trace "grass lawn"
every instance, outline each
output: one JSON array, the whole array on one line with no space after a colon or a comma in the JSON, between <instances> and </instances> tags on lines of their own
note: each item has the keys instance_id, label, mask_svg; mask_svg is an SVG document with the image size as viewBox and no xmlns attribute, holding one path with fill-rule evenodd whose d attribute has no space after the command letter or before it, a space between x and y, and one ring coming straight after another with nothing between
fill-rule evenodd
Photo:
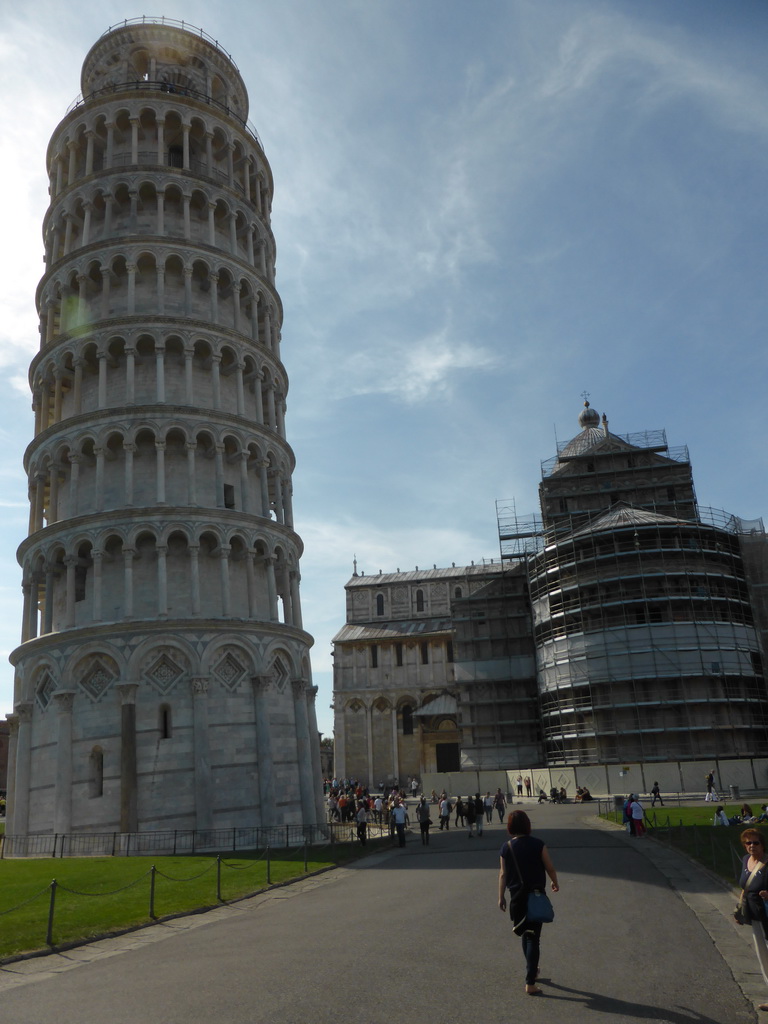
<instances>
[{"instance_id":1,"label":"grass lawn","mask_svg":"<svg viewBox=\"0 0 768 1024\"><path fill-rule=\"evenodd\" d=\"M52 939L53 946L84 939L150 922L151 868L155 865L154 914L157 918L217 905L217 859L208 855L144 858L0 859L0 958L27 951L45 948L53 878L57 881ZM267 865L264 851L252 855L222 856L220 875L222 901L233 900L267 887ZM350 843L308 849L307 873L347 861L390 845L390 839L370 841L365 848ZM303 848L296 850L272 851L270 861L271 884L279 883L305 874Z\"/></svg>"},{"instance_id":2,"label":"grass lawn","mask_svg":"<svg viewBox=\"0 0 768 1024\"><path fill-rule=\"evenodd\" d=\"M750 826L713 827L714 810L719 804L703 803L687 807L657 807L651 810L646 806L647 825L650 835L662 842L671 844L719 875L730 884L735 884L740 870L740 863L744 852L739 838L743 828ZM726 815L732 817L739 812L741 804L723 803ZM765 796L748 801L754 812L758 811L762 803L768 802ZM621 812L612 812L604 817L621 822ZM759 830L765 835L768 846L768 826L762 825Z\"/></svg>"}]
</instances>

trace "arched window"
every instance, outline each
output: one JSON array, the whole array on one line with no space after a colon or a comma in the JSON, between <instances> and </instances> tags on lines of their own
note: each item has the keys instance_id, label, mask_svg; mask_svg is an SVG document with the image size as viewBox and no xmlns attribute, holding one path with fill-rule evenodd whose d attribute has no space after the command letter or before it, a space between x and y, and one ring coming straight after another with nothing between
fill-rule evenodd
<instances>
[{"instance_id":1,"label":"arched window","mask_svg":"<svg viewBox=\"0 0 768 1024\"><path fill-rule=\"evenodd\" d=\"M103 795L103 749L99 746L94 746L89 756L89 798L100 797Z\"/></svg>"},{"instance_id":2,"label":"arched window","mask_svg":"<svg viewBox=\"0 0 768 1024\"><path fill-rule=\"evenodd\" d=\"M169 739L172 735L172 718L170 704L162 704L159 709L159 725L160 739Z\"/></svg>"},{"instance_id":3,"label":"arched window","mask_svg":"<svg viewBox=\"0 0 768 1024\"><path fill-rule=\"evenodd\" d=\"M402 732L404 736L413 734L413 710L411 706L406 704L401 708L402 722Z\"/></svg>"},{"instance_id":4,"label":"arched window","mask_svg":"<svg viewBox=\"0 0 768 1024\"><path fill-rule=\"evenodd\" d=\"M377 594L376 599L376 612L377 616L384 616L384 598L383 594Z\"/></svg>"},{"instance_id":5,"label":"arched window","mask_svg":"<svg viewBox=\"0 0 768 1024\"><path fill-rule=\"evenodd\" d=\"M419 613L424 610L424 594L423 590L419 589L416 592L416 609Z\"/></svg>"},{"instance_id":6,"label":"arched window","mask_svg":"<svg viewBox=\"0 0 768 1024\"><path fill-rule=\"evenodd\" d=\"M462 588L459 586L455 587L454 596L457 599L461 599L463 595L462 594Z\"/></svg>"}]
</instances>

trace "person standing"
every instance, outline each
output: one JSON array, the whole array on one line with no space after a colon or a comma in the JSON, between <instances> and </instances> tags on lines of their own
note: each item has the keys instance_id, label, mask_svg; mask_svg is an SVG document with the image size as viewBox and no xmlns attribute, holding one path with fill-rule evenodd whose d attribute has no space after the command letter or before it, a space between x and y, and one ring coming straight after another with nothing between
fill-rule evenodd
<instances>
[{"instance_id":1,"label":"person standing","mask_svg":"<svg viewBox=\"0 0 768 1024\"><path fill-rule=\"evenodd\" d=\"M632 820L633 830L633 834L637 837L643 837L645 833L644 816L644 810L639 801L639 796L634 793L629 808L629 812Z\"/></svg>"},{"instance_id":2,"label":"person standing","mask_svg":"<svg viewBox=\"0 0 768 1024\"><path fill-rule=\"evenodd\" d=\"M651 806L654 807L657 799L660 801L661 806L665 806L663 800L660 794L660 789L658 781L654 781L651 791L652 798L652 802Z\"/></svg>"},{"instance_id":3,"label":"person standing","mask_svg":"<svg viewBox=\"0 0 768 1024\"><path fill-rule=\"evenodd\" d=\"M356 815L357 829L357 835L362 845L366 845L369 816L367 808L364 802L360 802Z\"/></svg>"},{"instance_id":4,"label":"person standing","mask_svg":"<svg viewBox=\"0 0 768 1024\"><path fill-rule=\"evenodd\" d=\"M430 816L430 808L425 797L423 794L416 808L416 817L419 823L422 845L429 845L429 829L432 823Z\"/></svg>"},{"instance_id":5,"label":"person standing","mask_svg":"<svg viewBox=\"0 0 768 1024\"><path fill-rule=\"evenodd\" d=\"M516 779L517 795L522 797L523 793L523 777L519 774Z\"/></svg>"},{"instance_id":6,"label":"person standing","mask_svg":"<svg viewBox=\"0 0 768 1024\"><path fill-rule=\"evenodd\" d=\"M494 807L493 800L489 791L488 791L483 801L485 811L486 821L488 824L492 823L493 805Z\"/></svg>"},{"instance_id":7,"label":"person standing","mask_svg":"<svg viewBox=\"0 0 768 1024\"><path fill-rule=\"evenodd\" d=\"M451 807L450 802L446 794L443 794L440 803L440 828L441 832L445 827L445 831L449 831Z\"/></svg>"},{"instance_id":8,"label":"person standing","mask_svg":"<svg viewBox=\"0 0 768 1024\"><path fill-rule=\"evenodd\" d=\"M473 838L473 832L475 827L476 819L475 804L471 796L469 796L464 804L464 811L465 817L468 827L468 838Z\"/></svg>"},{"instance_id":9,"label":"person standing","mask_svg":"<svg viewBox=\"0 0 768 1024\"><path fill-rule=\"evenodd\" d=\"M416 799L418 794L419 784L417 777L413 777L411 784L411 794L414 800Z\"/></svg>"},{"instance_id":10,"label":"person standing","mask_svg":"<svg viewBox=\"0 0 768 1024\"><path fill-rule=\"evenodd\" d=\"M526 776L524 780L524 783L526 791L526 796L531 798L532 794L532 786L530 777Z\"/></svg>"},{"instance_id":11,"label":"person standing","mask_svg":"<svg viewBox=\"0 0 768 1024\"><path fill-rule=\"evenodd\" d=\"M455 825L458 829L460 823L463 829L465 822L465 808L461 796L459 796L456 803L455 808L456 810Z\"/></svg>"},{"instance_id":12,"label":"person standing","mask_svg":"<svg viewBox=\"0 0 768 1024\"><path fill-rule=\"evenodd\" d=\"M718 797L715 786L714 768L705 776L706 787L707 791L705 797L705 801L717 801Z\"/></svg>"},{"instance_id":13,"label":"person standing","mask_svg":"<svg viewBox=\"0 0 768 1024\"><path fill-rule=\"evenodd\" d=\"M528 995L539 995L543 990L536 984L540 954L541 922L528 922L527 917L528 894L533 890L545 891L547 875L550 880L552 893L557 893L559 889L557 874L546 846L543 841L531 835L531 821L524 811L516 810L508 816L507 828L510 838L501 848L500 859L498 901L499 909L504 912L507 906L506 894L508 889L510 913L515 934L522 937L522 947L526 962L525 991Z\"/></svg>"},{"instance_id":14,"label":"person standing","mask_svg":"<svg viewBox=\"0 0 768 1024\"><path fill-rule=\"evenodd\" d=\"M503 822L504 818L504 814L507 804L505 797L500 788L497 788L496 794L494 795L493 802L494 807L497 811L499 817L499 821Z\"/></svg>"},{"instance_id":15,"label":"person standing","mask_svg":"<svg viewBox=\"0 0 768 1024\"><path fill-rule=\"evenodd\" d=\"M475 812L476 834L482 838L483 832L484 804L479 792L475 794L474 802Z\"/></svg>"},{"instance_id":16,"label":"person standing","mask_svg":"<svg viewBox=\"0 0 768 1024\"><path fill-rule=\"evenodd\" d=\"M395 797L391 813L391 819L398 837L398 846L402 848L406 845L405 835L406 819L406 811L399 796Z\"/></svg>"},{"instance_id":17,"label":"person standing","mask_svg":"<svg viewBox=\"0 0 768 1024\"><path fill-rule=\"evenodd\" d=\"M749 828L742 832L740 838L746 853L742 861L742 870L740 880L746 910L753 933L753 940L758 961L766 985L768 985L768 918L764 901L768 899L768 856L766 852L764 836L757 829ZM763 1003L758 1005L761 1011L768 1011L768 1003Z\"/></svg>"}]
</instances>

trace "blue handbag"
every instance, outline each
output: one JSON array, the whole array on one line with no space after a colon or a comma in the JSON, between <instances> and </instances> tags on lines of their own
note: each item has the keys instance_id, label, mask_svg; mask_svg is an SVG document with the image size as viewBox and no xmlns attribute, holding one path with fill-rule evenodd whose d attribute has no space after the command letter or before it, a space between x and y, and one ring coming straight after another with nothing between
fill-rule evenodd
<instances>
[{"instance_id":1,"label":"blue handbag","mask_svg":"<svg viewBox=\"0 0 768 1024\"><path fill-rule=\"evenodd\" d=\"M554 919L554 909L545 891L533 889L528 892L526 915L526 921L533 923L551 923ZM525 886L514 851L514 843L510 840L508 844L521 886Z\"/></svg>"},{"instance_id":2,"label":"blue handbag","mask_svg":"<svg viewBox=\"0 0 768 1024\"><path fill-rule=\"evenodd\" d=\"M551 923L554 919L554 909L550 900L545 892L538 890L531 890L528 895L526 917L528 922L537 923Z\"/></svg>"}]
</instances>

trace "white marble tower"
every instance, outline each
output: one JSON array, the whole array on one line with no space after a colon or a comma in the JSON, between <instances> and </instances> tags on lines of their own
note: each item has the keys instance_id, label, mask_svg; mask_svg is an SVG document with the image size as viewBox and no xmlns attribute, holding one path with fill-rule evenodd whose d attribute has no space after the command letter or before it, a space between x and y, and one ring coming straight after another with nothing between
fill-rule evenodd
<instances>
[{"instance_id":1,"label":"white marble tower","mask_svg":"<svg viewBox=\"0 0 768 1024\"><path fill-rule=\"evenodd\" d=\"M289 384L280 354L282 307L275 285L275 247L270 225L273 178L260 142L248 119L247 91L233 59L205 33L166 19L137 19L108 30L89 51L82 68L82 95L56 128L47 152L51 202L44 220L45 272L37 291L41 346L30 367L36 430L25 456L30 498L30 533L19 549L24 591L22 643L10 656L16 672L9 773L9 834L312 823L321 820L319 750L309 656L312 639L302 628L299 593L300 539L294 529L291 497L294 457L285 437L285 398Z\"/></svg>"}]
</instances>

